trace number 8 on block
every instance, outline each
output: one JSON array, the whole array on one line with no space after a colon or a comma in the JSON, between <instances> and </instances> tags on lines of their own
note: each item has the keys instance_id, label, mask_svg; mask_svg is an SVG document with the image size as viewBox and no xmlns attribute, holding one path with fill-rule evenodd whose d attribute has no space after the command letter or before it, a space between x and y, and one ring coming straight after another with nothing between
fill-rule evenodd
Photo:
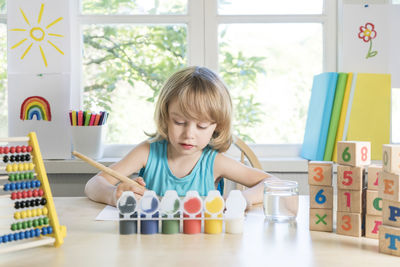
<instances>
[{"instance_id":1,"label":"number 8 on block","mask_svg":"<svg viewBox=\"0 0 400 267\"><path fill-rule=\"evenodd\" d=\"M371 162L371 146L370 142L350 141L339 141L337 144L337 153L338 164L346 165L351 166L360 166L369 165Z\"/></svg>"},{"instance_id":2,"label":"number 8 on block","mask_svg":"<svg viewBox=\"0 0 400 267\"><path fill-rule=\"evenodd\" d=\"M315 209L332 209L333 207L333 187L331 186L316 186L310 185L310 208Z\"/></svg>"}]
</instances>

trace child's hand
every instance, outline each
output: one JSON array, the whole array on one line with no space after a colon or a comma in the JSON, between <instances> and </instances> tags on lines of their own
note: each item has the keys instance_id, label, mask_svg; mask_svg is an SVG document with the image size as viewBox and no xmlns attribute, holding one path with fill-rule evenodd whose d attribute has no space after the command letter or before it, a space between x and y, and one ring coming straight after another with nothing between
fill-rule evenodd
<instances>
[{"instance_id":1,"label":"child's hand","mask_svg":"<svg viewBox=\"0 0 400 267\"><path fill-rule=\"evenodd\" d=\"M117 186L116 193L116 199L120 199L119 198L125 190L126 191L131 191L135 193L135 197L137 197L137 199L140 199L142 195L142 193L135 188L135 186L129 183L122 182ZM137 177L139 178L135 178L134 180L141 185L144 186L146 185L142 177Z\"/></svg>"}]
</instances>

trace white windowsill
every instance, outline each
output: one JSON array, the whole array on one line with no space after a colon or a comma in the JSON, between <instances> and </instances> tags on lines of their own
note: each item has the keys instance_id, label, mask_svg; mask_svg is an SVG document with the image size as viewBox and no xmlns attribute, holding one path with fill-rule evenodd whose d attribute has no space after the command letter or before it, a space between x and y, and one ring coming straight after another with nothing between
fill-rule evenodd
<instances>
[{"instance_id":1,"label":"white windowsill","mask_svg":"<svg viewBox=\"0 0 400 267\"><path fill-rule=\"evenodd\" d=\"M259 158L259 159L264 170L268 172L294 172L298 173L307 172L307 167L308 161L299 157L287 157L281 158L277 157L275 158ZM52 174L62 174L66 173L73 174L94 174L98 172L98 170L87 163L77 159L73 159L71 160L44 160L45 166L47 173ZM106 166L108 166L118 161L121 158L104 158L97 161Z\"/></svg>"}]
</instances>

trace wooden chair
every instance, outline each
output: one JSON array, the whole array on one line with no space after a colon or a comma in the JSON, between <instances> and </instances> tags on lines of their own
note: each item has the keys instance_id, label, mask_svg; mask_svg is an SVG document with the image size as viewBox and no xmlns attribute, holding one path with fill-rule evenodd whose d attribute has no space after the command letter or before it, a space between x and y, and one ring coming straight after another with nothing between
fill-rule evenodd
<instances>
[{"instance_id":1,"label":"wooden chair","mask_svg":"<svg viewBox=\"0 0 400 267\"><path fill-rule=\"evenodd\" d=\"M240 161L244 164L246 164L246 158L251 167L258 168L258 169L262 170L262 167L260 162L255 154L249 146L241 139L237 136L233 136L233 144L240 152ZM221 179L221 180L218 185L218 189L220 190L222 195L222 192L226 197L227 193L227 188L225 179ZM234 189L243 190L247 187L244 186L236 183L235 188L231 188L229 189Z\"/></svg>"}]
</instances>

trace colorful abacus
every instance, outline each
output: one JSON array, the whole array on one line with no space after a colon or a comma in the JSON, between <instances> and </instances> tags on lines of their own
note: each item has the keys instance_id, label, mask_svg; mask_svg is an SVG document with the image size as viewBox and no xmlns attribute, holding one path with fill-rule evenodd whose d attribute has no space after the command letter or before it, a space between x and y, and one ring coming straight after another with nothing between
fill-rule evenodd
<instances>
[{"instance_id":1,"label":"colorful abacus","mask_svg":"<svg viewBox=\"0 0 400 267\"><path fill-rule=\"evenodd\" d=\"M7 175L0 176L0 180L7 180L10 181L0 187L6 192L11 192L11 194L0 196L3 198L9 198L13 203L13 207L16 211L12 216L14 221L10 226L6 234L0 233L0 253L9 252L44 245L52 244L56 247L61 245L66 234L66 226L60 226L54 204L50 187L37 140L36 134L32 132L26 137L6 138L0 139L0 142L28 142L28 146L22 146L0 147L0 155L6 165L0 169L6 171ZM20 241L16 245L14 241Z\"/></svg>"},{"instance_id":2,"label":"colorful abacus","mask_svg":"<svg viewBox=\"0 0 400 267\"><path fill-rule=\"evenodd\" d=\"M246 202L240 190L232 190L229 195L225 203L218 190L211 190L203 202L197 191L188 191L186 197L181 200L175 191L171 190L166 192L160 203L154 191L146 191L140 201L136 200L134 193L130 191L124 192L117 202L117 207L120 213L120 234L132 234L136 233L147 234L155 234L159 233L159 223L161 220L161 233L166 234L176 234L181 232L181 224L183 234L196 234L202 232L202 223L204 223L204 233L213 234L219 234L223 232L223 225L225 222L225 233L242 233L243 229L244 211L246 207ZM224 214L224 207L227 208Z\"/></svg>"}]
</instances>

